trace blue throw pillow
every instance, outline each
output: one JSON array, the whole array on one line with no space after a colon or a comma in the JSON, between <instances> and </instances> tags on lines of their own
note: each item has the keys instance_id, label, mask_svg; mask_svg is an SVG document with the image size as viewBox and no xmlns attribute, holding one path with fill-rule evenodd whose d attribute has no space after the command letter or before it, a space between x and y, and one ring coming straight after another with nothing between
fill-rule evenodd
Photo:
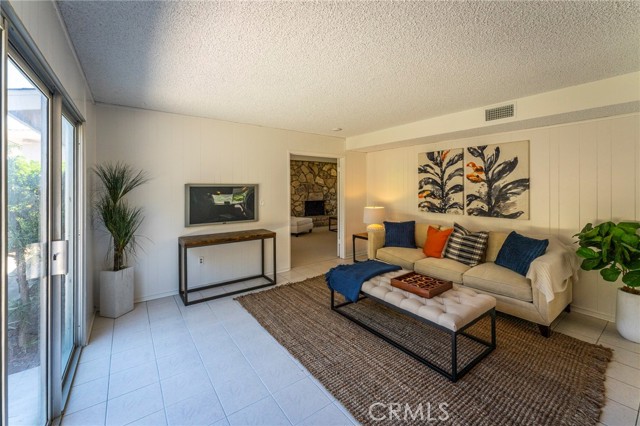
<instances>
[{"instance_id":1,"label":"blue throw pillow","mask_svg":"<svg viewBox=\"0 0 640 426\"><path fill-rule=\"evenodd\" d=\"M506 239L499 252L495 261L495 264L505 267L521 275L526 276L528 270L533 260L545 253L550 240L539 240L526 237L512 231Z\"/></svg>"},{"instance_id":2,"label":"blue throw pillow","mask_svg":"<svg viewBox=\"0 0 640 426\"><path fill-rule=\"evenodd\" d=\"M388 222L384 222L385 232L385 247L393 247L416 248L415 239L415 221L401 222Z\"/></svg>"}]
</instances>

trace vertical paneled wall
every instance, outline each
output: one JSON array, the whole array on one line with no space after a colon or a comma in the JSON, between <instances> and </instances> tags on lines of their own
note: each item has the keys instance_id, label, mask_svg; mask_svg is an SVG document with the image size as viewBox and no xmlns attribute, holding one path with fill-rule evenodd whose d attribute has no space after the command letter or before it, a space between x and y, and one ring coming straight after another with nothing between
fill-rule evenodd
<instances>
[{"instance_id":1,"label":"vertical paneled wall","mask_svg":"<svg viewBox=\"0 0 640 426\"><path fill-rule=\"evenodd\" d=\"M290 151L313 152L320 155L336 157L344 155L344 139L158 112L103 105L97 105L96 109L97 119L97 159L98 163L120 161L145 170L151 175L151 181L131 194L131 203L144 208L145 220L140 230L142 247L135 262L136 300L145 300L177 293L178 268L177 259L177 238L181 235L215 233L257 228L265 228L277 232L277 271L288 270L290 257L289 238L290 206L289 189L289 169ZM259 222L203 226L186 228L184 221L184 187L185 183L259 183ZM197 285L254 275L260 268L260 244L243 243L190 250L188 262L190 284ZM101 231L95 237L95 260L97 266L104 263L108 239ZM266 243L267 272L272 273L271 239ZM204 263L200 265L198 257L204 257Z\"/></svg>"},{"instance_id":2,"label":"vertical paneled wall","mask_svg":"<svg viewBox=\"0 0 640 426\"><path fill-rule=\"evenodd\" d=\"M516 230L529 233L557 235L564 243L573 243L572 236L588 222L598 223L603 221L640 220L640 114L629 115L551 127L526 130L369 153L367 157L367 202L385 205L388 220L413 220L451 225L454 220L472 229L503 230ZM420 212L417 207L417 155L421 152L485 144L500 143L521 140L530 140L530 203L531 207L530 220L512 220L436 214ZM603 281L597 272L581 273L579 282L575 284L573 307L580 311L611 320L615 314L615 298L617 285Z\"/></svg>"}]
</instances>

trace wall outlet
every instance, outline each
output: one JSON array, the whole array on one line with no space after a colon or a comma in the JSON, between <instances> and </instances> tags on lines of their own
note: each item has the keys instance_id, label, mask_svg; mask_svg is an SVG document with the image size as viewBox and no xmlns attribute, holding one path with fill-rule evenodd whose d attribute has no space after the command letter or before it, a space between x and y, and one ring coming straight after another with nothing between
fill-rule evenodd
<instances>
[{"instance_id":1,"label":"wall outlet","mask_svg":"<svg viewBox=\"0 0 640 426\"><path fill-rule=\"evenodd\" d=\"M201 256L199 258L199 264L204 264L204 258L205 257Z\"/></svg>"}]
</instances>

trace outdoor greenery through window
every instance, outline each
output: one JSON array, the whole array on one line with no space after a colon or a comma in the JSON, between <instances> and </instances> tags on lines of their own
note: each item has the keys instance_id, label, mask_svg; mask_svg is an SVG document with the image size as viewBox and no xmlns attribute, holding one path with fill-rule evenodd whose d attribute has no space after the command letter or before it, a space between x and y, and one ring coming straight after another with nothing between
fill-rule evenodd
<instances>
[{"instance_id":1,"label":"outdoor greenery through window","mask_svg":"<svg viewBox=\"0 0 640 426\"><path fill-rule=\"evenodd\" d=\"M8 248L7 252L8 336L8 369L9 423L22 424L42 424L45 418L44 387L42 381L42 369L44 365L43 308L45 299L43 278L44 274L42 244L46 236L46 174L43 167L47 159L48 115L49 100L25 74L10 59L7 70L8 94L7 132L8 136L7 169L7 220Z\"/></svg>"}]
</instances>

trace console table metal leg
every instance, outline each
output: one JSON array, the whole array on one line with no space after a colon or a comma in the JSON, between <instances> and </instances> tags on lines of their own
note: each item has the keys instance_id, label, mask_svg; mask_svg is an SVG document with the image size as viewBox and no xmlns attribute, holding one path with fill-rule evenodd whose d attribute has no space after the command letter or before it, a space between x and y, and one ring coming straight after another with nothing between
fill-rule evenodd
<instances>
[{"instance_id":1,"label":"console table metal leg","mask_svg":"<svg viewBox=\"0 0 640 426\"><path fill-rule=\"evenodd\" d=\"M181 252L182 248L180 244L178 244L178 261L179 269L178 274L179 272L179 295L183 301L184 304L184 294L185 296L184 288L183 283L184 285L183 278L183 270L182 257Z\"/></svg>"},{"instance_id":2,"label":"console table metal leg","mask_svg":"<svg viewBox=\"0 0 640 426\"><path fill-rule=\"evenodd\" d=\"M261 273L264 277L265 273L265 245L264 240L265 239L261 240Z\"/></svg>"},{"instance_id":3,"label":"console table metal leg","mask_svg":"<svg viewBox=\"0 0 640 426\"><path fill-rule=\"evenodd\" d=\"M187 254L188 250L187 248L183 248L181 253L183 269L184 289L184 298L183 298L185 306L189 305L188 294L189 294L188 285L188 273Z\"/></svg>"},{"instance_id":4,"label":"console table metal leg","mask_svg":"<svg viewBox=\"0 0 640 426\"><path fill-rule=\"evenodd\" d=\"M275 285L277 281L276 280L277 273L276 266L276 239L274 236L273 241L273 284Z\"/></svg>"}]
</instances>

